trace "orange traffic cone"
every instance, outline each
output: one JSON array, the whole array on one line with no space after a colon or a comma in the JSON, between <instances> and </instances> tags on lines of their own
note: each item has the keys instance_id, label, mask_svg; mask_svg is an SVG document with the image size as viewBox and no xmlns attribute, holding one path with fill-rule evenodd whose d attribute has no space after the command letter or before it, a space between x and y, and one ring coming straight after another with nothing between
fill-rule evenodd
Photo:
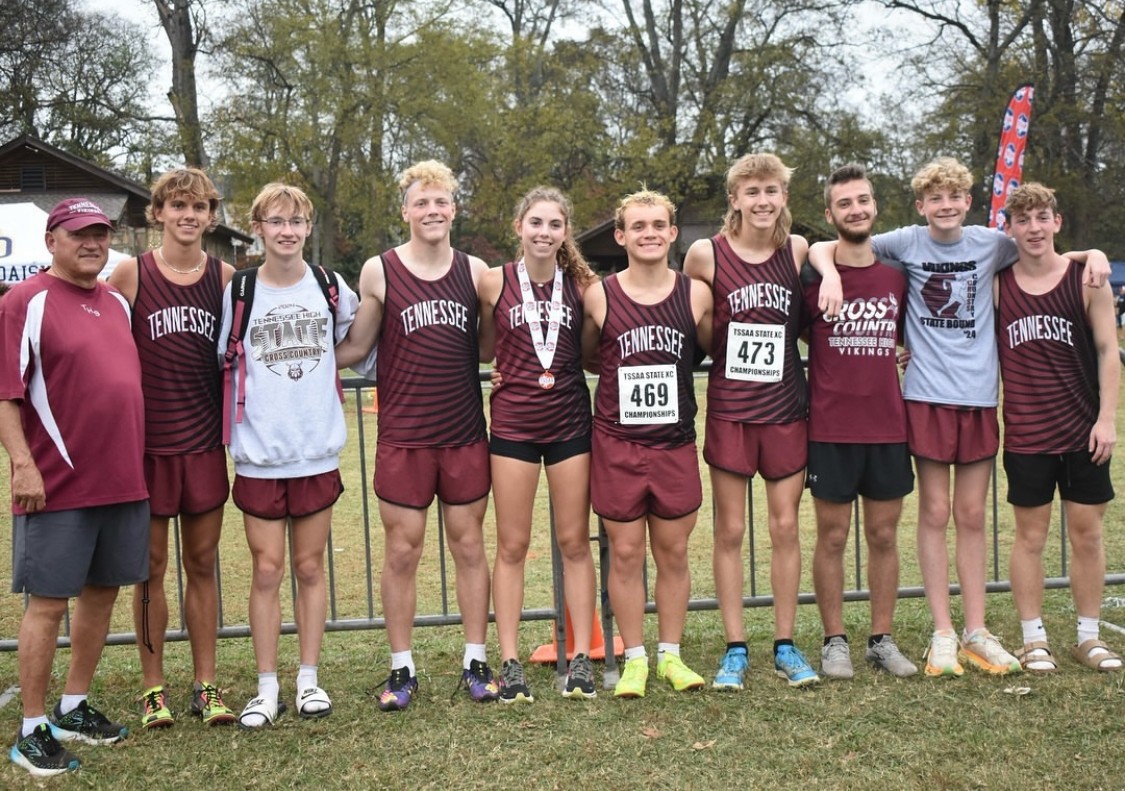
<instances>
[{"instance_id":1,"label":"orange traffic cone","mask_svg":"<svg viewBox=\"0 0 1125 791\"><path fill-rule=\"evenodd\" d=\"M377 388L372 388L372 401L371 406L362 408L363 413L369 413L378 414L378 401Z\"/></svg>"},{"instance_id":2,"label":"orange traffic cone","mask_svg":"<svg viewBox=\"0 0 1125 791\"><path fill-rule=\"evenodd\" d=\"M593 620L589 658L596 660L605 660L605 645L604 636L596 610ZM557 663L558 655L557 639L550 643L542 645L533 651L530 657L531 663L552 664ZM575 656L574 642L574 632L568 607L565 611L566 641L566 655L568 661ZM624 651L624 645L620 636L615 636L613 643L614 655L623 657Z\"/></svg>"}]
</instances>

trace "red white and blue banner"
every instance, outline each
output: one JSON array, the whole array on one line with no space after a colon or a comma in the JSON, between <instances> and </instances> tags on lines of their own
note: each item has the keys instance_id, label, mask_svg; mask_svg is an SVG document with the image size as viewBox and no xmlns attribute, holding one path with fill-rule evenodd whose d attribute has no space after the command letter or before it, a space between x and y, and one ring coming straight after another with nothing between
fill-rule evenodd
<instances>
[{"instance_id":1,"label":"red white and blue banner","mask_svg":"<svg viewBox=\"0 0 1125 791\"><path fill-rule=\"evenodd\" d=\"M1004 116L995 169L991 187L991 201L988 226L1003 230L1008 222L1003 209L1007 196L1022 182L1022 172L1032 112L1034 89L1032 84L1028 83L1017 88L1009 102Z\"/></svg>"}]
</instances>

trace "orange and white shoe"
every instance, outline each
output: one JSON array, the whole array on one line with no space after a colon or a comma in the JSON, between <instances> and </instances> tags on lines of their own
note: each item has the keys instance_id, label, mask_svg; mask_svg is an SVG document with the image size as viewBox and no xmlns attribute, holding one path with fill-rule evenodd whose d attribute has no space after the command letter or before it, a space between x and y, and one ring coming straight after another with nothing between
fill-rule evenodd
<instances>
[{"instance_id":1,"label":"orange and white shoe","mask_svg":"<svg viewBox=\"0 0 1125 791\"><path fill-rule=\"evenodd\" d=\"M951 630L941 630L933 633L926 655L927 662L924 671L927 676L934 677L960 677L963 673L963 668L958 659L958 640L955 632Z\"/></svg>"},{"instance_id":2,"label":"orange and white shoe","mask_svg":"<svg viewBox=\"0 0 1125 791\"><path fill-rule=\"evenodd\" d=\"M960 660L989 673L999 675L1022 672L1022 668L1018 659L1003 648L998 639L984 628L979 628L961 640Z\"/></svg>"}]
</instances>

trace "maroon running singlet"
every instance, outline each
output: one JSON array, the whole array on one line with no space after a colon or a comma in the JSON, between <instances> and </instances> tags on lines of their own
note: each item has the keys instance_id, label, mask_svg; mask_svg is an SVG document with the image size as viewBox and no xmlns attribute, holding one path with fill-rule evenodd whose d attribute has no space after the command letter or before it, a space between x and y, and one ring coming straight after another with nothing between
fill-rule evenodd
<instances>
[{"instance_id":1,"label":"maroon running singlet","mask_svg":"<svg viewBox=\"0 0 1125 791\"><path fill-rule=\"evenodd\" d=\"M451 268L441 278L428 282L411 274L393 249L381 254L387 288L376 369L379 392L378 443L408 448L447 447L470 444L487 438L479 376L478 319L478 299L467 254L454 250Z\"/></svg>"},{"instance_id":2,"label":"maroon running singlet","mask_svg":"<svg viewBox=\"0 0 1125 791\"><path fill-rule=\"evenodd\" d=\"M696 326L691 303L691 280L677 271L675 284L670 294L658 304L650 305L637 304L623 291L616 274L603 280L606 298L606 315L601 331L600 351L601 371L596 397L595 425L609 435L653 448L675 448L695 440L695 417L697 412L692 371L693 356L696 343Z\"/></svg>"},{"instance_id":3,"label":"maroon running singlet","mask_svg":"<svg viewBox=\"0 0 1125 791\"><path fill-rule=\"evenodd\" d=\"M1059 283L1048 293L1037 295L1025 293L1017 284L1014 267L999 272L998 341L1003 387L1004 444L1006 450L1022 454L1058 454L1086 449L1099 409L1099 392L1096 351L1085 309L1082 280L1083 265L1073 261Z\"/></svg>"},{"instance_id":4,"label":"maroon running singlet","mask_svg":"<svg viewBox=\"0 0 1125 791\"><path fill-rule=\"evenodd\" d=\"M132 329L140 360L145 404L145 452L154 455L179 455L221 447L221 373L216 364L216 345L222 306L222 262L208 254L203 276L190 286L172 283L161 273L152 251L138 256L137 290L132 313Z\"/></svg>"},{"instance_id":5,"label":"maroon running singlet","mask_svg":"<svg viewBox=\"0 0 1125 791\"><path fill-rule=\"evenodd\" d=\"M712 288L714 298L713 365L710 373L707 393L708 417L734 422L761 424L788 423L806 418L808 402L804 371L799 358L797 342L802 320L802 292L793 257L791 240L760 265L748 263L737 255L726 238L719 234L712 238L715 263Z\"/></svg>"},{"instance_id":6,"label":"maroon running singlet","mask_svg":"<svg viewBox=\"0 0 1125 791\"><path fill-rule=\"evenodd\" d=\"M494 436L517 442L544 443L560 442L589 434L591 429L590 396L581 364L580 338L584 313L580 289L572 277L563 276L559 332L549 379L544 379L543 366L538 358L524 313L524 307L515 263L503 266L503 285L494 310L496 333L496 362L504 384L491 393L491 430ZM551 283L532 285L536 308L545 327L550 319Z\"/></svg>"}]
</instances>

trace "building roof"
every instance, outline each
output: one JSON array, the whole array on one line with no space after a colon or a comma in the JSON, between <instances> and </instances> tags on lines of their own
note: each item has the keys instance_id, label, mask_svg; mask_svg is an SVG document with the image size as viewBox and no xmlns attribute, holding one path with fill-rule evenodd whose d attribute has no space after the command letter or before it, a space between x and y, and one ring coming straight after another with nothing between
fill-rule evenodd
<instances>
[{"instance_id":1,"label":"building roof","mask_svg":"<svg viewBox=\"0 0 1125 791\"><path fill-rule=\"evenodd\" d=\"M3 176L3 161L22 152L42 155L59 161L88 176L102 186L92 190L86 186L70 189L22 189L3 188L2 181L11 181L11 178L0 181L0 203L31 202L48 212L61 199L79 194L99 204L109 217L120 223L131 213L130 204L146 206L152 195L146 186L29 135L22 135L0 146L0 176ZM212 232L247 245L253 242L253 236L220 222Z\"/></svg>"}]
</instances>

